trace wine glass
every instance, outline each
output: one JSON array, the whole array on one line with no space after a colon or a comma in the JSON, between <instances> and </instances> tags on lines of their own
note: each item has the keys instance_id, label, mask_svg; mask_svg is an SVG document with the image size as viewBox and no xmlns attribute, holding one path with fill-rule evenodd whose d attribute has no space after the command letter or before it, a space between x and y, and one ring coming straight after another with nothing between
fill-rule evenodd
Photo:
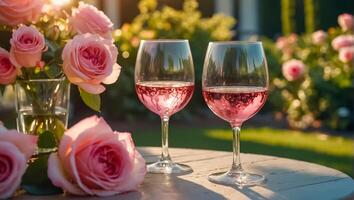
<instances>
[{"instance_id":1,"label":"wine glass","mask_svg":"<svg viewBox=\"0 0 354 200\"><path fill-rule=\"evenodd\" d=\"M147 166L148 172L155 173L186 173L192 171L191 167L181 164L174 163L171 159L168 149L168 125L170 116L184 108L191 98L194 90L194 70L192 57L188 41L184 40L143 40L140 45L138 52L135 70L135 82L136 92L141 102L151 111L160 116L162 129L162 153L158 161Z\"/></svg>"},{"instance_id":2,"label":"wine glass","mask_svg":"<svg viewBox=\"0 0 354 200\"><path fill-rule=\"evenodd\" d=\"M240 159L240 132L242 124L257 113L265 103L268 95L268 72L266 59L261 42L252 42L230 41L228 42L210 42L207 51L204 63L202 79L203 95L205 101L214 114L226 121L230 123L233 133L233 161L231 169L226 172L215 173L208 176L209 181L219 184L230 185L236 185L240 187L261 184L266 178L262 175L248 173L243 170Z\"/></svg>"}]
</instances>

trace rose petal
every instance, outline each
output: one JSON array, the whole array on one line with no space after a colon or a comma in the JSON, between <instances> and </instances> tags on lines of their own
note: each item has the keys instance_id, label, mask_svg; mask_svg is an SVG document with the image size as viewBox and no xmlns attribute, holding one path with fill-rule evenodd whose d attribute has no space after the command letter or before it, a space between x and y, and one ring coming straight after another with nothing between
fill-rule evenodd
<instances>
[{"instance_id":1,"label":"rose petal","mask_svg":"<svg viewBox=\"0 0 354 200\"><path fill-rule=\"evenodd\" d=\"M34 154L36 150L38 137L37 136L22 134L24 133L20 133L15 130L7 130L9 131L5 131L0 134L0 141L6 141L11 143L15 145L26 157L26 159L28 159Z\"/></svg>"},{"instance_id":2,"label":"rose petal","mask_svg":"<svg viewBox=\"0 0 354 200\"><path fill-rule=\"evenodd\" d=\"M103 130L108 132L112 131L111 127L107 124L103 118L100 118L96 116L92 116L82 120L66 131L65 132L63 137L60 143L59 150L59 155L62 160L66 155L68 150L69 151L70 151L72 144L72 142L76 140L79 135L85 132L88 132L97 135L101 134ZM88 135L87 139L90 139L90 135Z\"/></svg>"},{"instance_id":3,"label":"rose petal","mask_svg":"<svg viewBox=\"0 0 354 200\"><path fill-rule=\"evenodd\" d=\"M141 183L143 182L145 176L147 171L146 166L145 160L144 159L138 151L136 149L135 154L134 161L133 166L134 166L133 170L130 174L130 177L128 177L126 183L120 188L118 189L122 192L131 191L136 191Z\"/></svg>"},{"instance_id":4,"label":"rose petal","mask_svg":"<svg viewBox=\"0 0 354 200\"><path fill-rule=\"evenodd\" d=\"M0 187L0 199L3 199L11 197L12 195L16 190L20 184L21 183L21 179L26 170L27 165L26 164L26 159L25 157L14 144L10 143L11 142L0 141L0 151L2 155L5 155L11 159L12 168L9 177L5 180L1 182Z\"/></svg>"},{"instance_id":5,"label":"rose petal","mask_svg":"<svg viewBox=\"0 0 354 200\"><path fill-rule=\"evenodd\" d=\"M102 81L104 82L102 83L107 84L112 84L116 82L117 81L121 71L121 66L117 65L119 64L114 64L112 73Z\"/></svg>"},{"instance_id":6,"label":"rose petal","mask_svg":"<svg viewBox=\"0 0 354 200\"><path fill-rule=\"evenodd\" d=\"M63 188L66 191L72 194L79 195L85 195L87 194L76 185L70 182L66 175L57 153L53 153L49 156L48 163L48 176L49 178L55 186Z\"/></svg>"}]
</instances>

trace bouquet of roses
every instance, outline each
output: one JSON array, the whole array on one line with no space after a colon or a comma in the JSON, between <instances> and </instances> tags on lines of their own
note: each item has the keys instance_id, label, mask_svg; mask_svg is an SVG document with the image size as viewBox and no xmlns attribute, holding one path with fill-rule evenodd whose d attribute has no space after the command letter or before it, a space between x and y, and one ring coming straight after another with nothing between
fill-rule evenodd
<instances>
[{"instance_id":1,"label":"bouquet of roses","mask_svg":"<svg viewBox=\"0 0 354 200\"><path fill-rule=\"evenodd\" d=\"M36 115L30 116L31 124L24 126L35 127L28 135L12 130L7 130L0 124L0 199L11 197L21 184L21 188L32 194L49 194L63 191L76 195L90 195L107 196L129 191L136 190L142 181L146 172L145 161L136 150L130 134L113 131L103 119L94 116L83 120L66 131L66 125L54 116L46 117L44 112L50 108L56 109L56 103L66 101L63 94L58 93L60 84L56 84L52 87L49 81L41 85L37 84L39 80L64 80L78 86L81 97L86 104L96 111L100 110L100 94L106 90L103 84L111 84L117 81L120 73L120 66L116 63L118 52L112 40L113 24L106 15L93 6L81 2L70 14L60 8L46 3L42 0L0 0L0 84L5 85L16 83L25 92L17 94L17 104L21 104L23 96L29 95L31 100L29 105L30 109L40 111ZM58 152L49 151L44 154L33 156L40 147L44 149L55 146ZM48 137L48 128L57 131L54 138ZM51 91L43 89L50 86Z\"/></svg>"},{"instance_id":2,"label":"bouquet of roses","mask_svg":"<svg viewBox=\"0 0 354 200\"><path fill-rule=\"evenodd\" d=\"M78 8L73 9L71 15L63 11L59 8L49 4L44 4L43 0L26 0L22 1L0 1L0 28L3 33L9 33L10 37L2 40L0 51L0 84L11 84L18 80L51 79L65 77L73 84L77 85L80 91L80 95L85 103L94 110L99 111L100 107L100 101L99 94L105 91L105 87L101 84L111 84L117 81L120 71L120 66L116 63L118 52L113 43L112 37L113 25L107 16L96 8L92 6L80 2ZM29 88L29 90L35 90L35 88Z\"/></svg>"}]
</instances>

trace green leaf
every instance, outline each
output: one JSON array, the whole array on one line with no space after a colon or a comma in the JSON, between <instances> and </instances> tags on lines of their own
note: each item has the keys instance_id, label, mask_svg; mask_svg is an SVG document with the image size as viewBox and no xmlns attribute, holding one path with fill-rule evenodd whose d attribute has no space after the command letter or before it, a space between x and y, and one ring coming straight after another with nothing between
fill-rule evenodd
<instances>
[{"instance_id":1,"label":"green leaf","mask_svg":"<svg viewBox=\"0 0 354 200\"><path fill-rule=\"evenodd\" d=\"M38 142L37 144L39 148L53 148L57 146L56 138L55 137L54 133L53 133L50 131L46 131L42 132L39 136Z\"/></svg>"},{"instance_id":2,"label":"green leaf","mask_svg":"<svg viewBox=\"0 0 354 200\"><path fill-rule=\"evenodd\" d=\"M50 78L55 78L59 77L62 73L62 67L60 66L56 63L52 64L48 66L45 66L45 69L44 67L46 75Z\"/></svg>"},{"instance_id":3,"label":"green leaf","mask_svg":"<svg viewBox=\"0 0 354 200\"><path fill-rule=\"evenodd\" d=\"M89 107L95 111L100 112L101 102L101 100L100 95L95 94L91 94L87 92L80 88L79 87L80 96L84 103Z\"/></svg>"},{"instance_id":4,"label":"green leaf","mask_svg":"<svg viewBox=\"0 0 354 200\"><path fill-rule=\"evenodd\" d=\"M59 188L54 186L49 179L47 174L47 170L48 166L47 166L49 155L50 154L41 154L36 158L32 158L32 162L29 165L25 173L22 178L21 188L22 188L28 193L34 195L42 195L59 194L63 191Z\"/></svg>"}]
</instances>

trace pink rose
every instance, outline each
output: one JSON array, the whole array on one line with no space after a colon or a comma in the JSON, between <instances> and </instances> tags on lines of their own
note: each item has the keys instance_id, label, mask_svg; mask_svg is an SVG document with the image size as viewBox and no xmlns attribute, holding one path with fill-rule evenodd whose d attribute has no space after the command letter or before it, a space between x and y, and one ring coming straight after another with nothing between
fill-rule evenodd
<instances>
[{"instance_id":1,"label":"pink rose","mask_svg":"<svg viewBox=\"0 0 354 200\"><path fill-rule=\"evenodd\" d=\"M339 58L342 62L346 63L352 61L353 63L354 47L354 46L350 47L345 47L341 49L340 48L339 54Z\"/></svg>"},{"instance_id":2,"label":"pink rose","mask_svg":"<svg viewBox=\"0 0 354 200\"><path fill-rule=\"evenodd\" d=\"M285 62L282 66L282 71L283 75L288 81L292 81L297 80L303 76L305 70L305 66L303 62L299 60L292 59L292 60Z\"/></svg>"},{"instance_id":3,"label":"pink rose","mask_svg":"<svg viewBox=\"0 0 354 200\"><path fill-rule=\"evenodd\" d=\"M351 30L353 27L354 19L353 21L353 16L350 14L345 13L338 16L338 23L342 29L344 31Z\"/></svg>"},{"instance_id":4,"label":"pink rose","mask_svg":"<svg viewBox=\"0 0 354 200\"><path fill-rule=\"evenodd\" d=\"M8 25L13 26L23 23L35 21L37 21L41 13L43 5L43 0L0 0L0 24Z\"/></svg>"},{"instance_id":5,"label":"pink rose","mask_svg":"<svg viewBox=\"0 0 354 200\"><path fill-rule=\"evenodd\" d=\"M44 37L36 28L29 26L22 26L13 32L12 37L10 41L11 45L10 54L10 59L13 64L17 67L34 67L41 61L42 53L45 49L45 41Z\"/></svg>"},{"instance_id":6,"label":"pink rose","mask_svg":"<svg viewBox=\"0 0 354 200\"><path fill-rule=\"evenodd\" d=\"M317 31L312 34L312 39L314 44L321 44L325 41L327 37L327 33L321 30Z\"/></svg>"},{"instance_id":7,"label":"pink rose","mask_svg":"<svg viewBox=\"0 0 354 200\"><path fill-rule=\"evenodd\" d=\"M9 57L9 53L4 49L0 47L0 84L4 84L4 85L13 83L15 80L17 75L17 71L15 66L11 63Z\"/></svg>"},{"instance_id":8,"label":"pink rose","mask_svg":"<svg viewBox=\"0 0 354 200\"><path fill-rule=\"evenodd\" d=\"M291 33L288 37L288 42L291 44L295 44L298 40L298 35L295 33Z\"/></svg>"},{"instance_id":9,"label":"pink rose","mask_svg":"<svg viewBox=\"0 0 354 200\"><path fill-rule=\"evenodd\" d=\"M109 18L101 11L100 11L95 7L91 5L80 2L78 8L73 10L71 18L69 20L74 30L80 34L89 33L97 34L107 39L112 39L113 24Z\"/></svg>"},{"instance_id":10,"label":"pink rose","mask_svg":"<svg viewBox=\"0 0 354 200\"><path fill-rule=\"evenodd\" d=\"M283 36L279 37L278 37L276 41L276 47L281 50L287 47L288 45L287 38Z\"/></svg>"},{"instance_id":11,"label":"pink rose","mask_svg":"<svg viewBox=\"0 0 354 200\"><path fill-rule=\"evenodd\" d=\"M88 34L79 35L75 36L72 40L67 43L63 50L62 56L63 62L63 69L70 82L77 85L82 89L89 93L96 94L101 94L106 88L100 84L102 83L109 84L116 82L120 73L120 66L116 62L118 53L117 49L112 42L97 35Z\"/></svg>"},{"instance_id":12,"label":"pink rose","mask_svg":"<svg viewBox=\"0 0 354 200\"><path fill-rule=\"evenodd\" d=\"M109 196L129 191L137 190L139 186L142 182L146 173L146 167L144 159L136 149L132 140L130 133L125 133L113 131L104 119L93 116L81 121L65 132L60 144L58 152L50 155L48 163L48 176L54 185L61 187L66 191L72 194L79 195L86 195Z\"/></svg>"},{"instance_id":13,"label":"pink rose","mask_svg":"<svg viewBox=\"0 0 354 200\"><path fill-rule=\"evenodd\" d=\"M341 48L352 46L354 45L354 35L341 35L334 38L334 40L332 42L332 46L335 50L339 50Z\"/></svg>"},{"instance_id":14,"label":"pink rose","mask_svg":"<svg viewBox=\"0 0 354 200\"><path fill-rule=\"evenodd\" d=\"M36 149L37 145L37 137L20 133L15 130L7 130L2 127L0 131L0 182L1 180L0 189L0 199L3 199L11 197L19 186L21 182L21 179L26 170L27 166L27 161L34 153Z\"/></svg>"}]
</instances>

